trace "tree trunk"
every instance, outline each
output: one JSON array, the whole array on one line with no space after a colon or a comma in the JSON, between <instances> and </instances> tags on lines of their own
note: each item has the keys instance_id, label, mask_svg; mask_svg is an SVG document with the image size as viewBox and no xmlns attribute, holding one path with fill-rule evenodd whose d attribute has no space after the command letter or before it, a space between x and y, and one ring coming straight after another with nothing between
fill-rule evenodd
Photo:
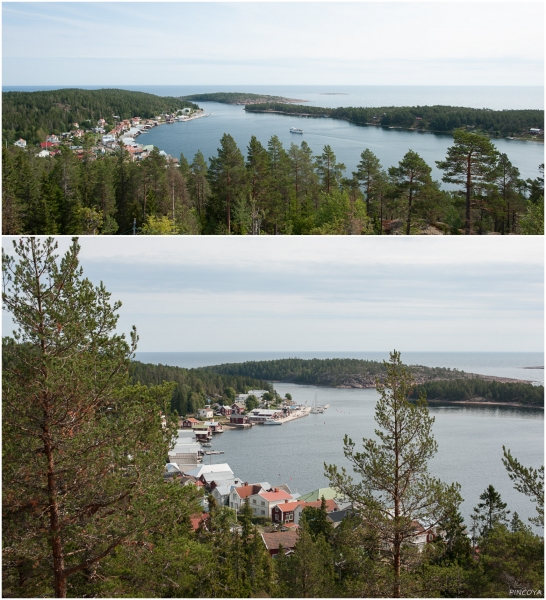
<instances>
[{"instance_id":1,"label":"tree trunk","mask_svg":"<svg viewBox=\"0 0 546 600\"><path fill-rule=\"evenodd\" d=\"M470 199L471 195L471 154L469 154L467 158L467 169L466 192L466 212L465 231L465 235L470 235L471 223Z\"/></svg>"}]
</instances>

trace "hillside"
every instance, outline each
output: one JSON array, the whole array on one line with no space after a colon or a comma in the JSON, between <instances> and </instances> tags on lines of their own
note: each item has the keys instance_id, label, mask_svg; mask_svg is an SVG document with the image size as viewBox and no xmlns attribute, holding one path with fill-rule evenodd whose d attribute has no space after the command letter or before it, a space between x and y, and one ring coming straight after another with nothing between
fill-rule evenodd
<instances>
[{"instance_id":1,"label":"hillside","mask_svg":"<svg viewBox=\"0 0 546 600\"><path fill-rule=\"evenodd\" d=\"M136 361L131 361L130 377L132 384L155 385L167 381L177 383L171 402L171 409L176 410L179 415L184 415L195 412L206 404L208 399L222 403L232 403L235 393L244 393L250 389L271 389L270 384L246 375L227 375L193 369L187 369L174 366L158 365Z\"/></svg>"},{"instance_id":2,"label":"hillside","mask_svg":"<svg viewBox=\"0 0 546 600\"><path fill-rule=\"evenodd\" d=\"M181 97L182 100L190 101L215 102L227 104L240 104L249 105L269 103L287 103L304 102L303 100L291 99L283 97L256 94L252 93L226 92L217 92L215 93L206 93L190 95Z\"/></svg>"},{"instance_id":3,"label":"hillside","mask_svg":"<svg viewBox=\"0 0 546 600\"><path fill-rule=\"evenodd\" d=\"M113 126L115 115L123 120L132 117L151 118L163 112L172 112L186 107L199 108L196 104L173 97L163 97L147 93L116 89L85 90L74 88L48 91L28 92L8 92L2 94L2 113L3 141L10 143L21 137L31 143L42 142L47 134L60 134L74 128L74 122L82 127L95 127L98 119L102 118Z\"/></svg>"},{"instance_id":4,"label":"hillside","mask_svg":"<svg viewBox=\"0 0 546 600\"><path fill-rule=\"evenodd\" d=\"M328 359L309 359L290 358L270 361L252 361L241 363L225 364L201 368L201 370L235 376L247 376L272 381L278 381L317 385L328 387L351 388L371 388L375 387L376 378L381 379L385 373L383 362L344 358ZM418 384L433 380L468 379L477 375L454 369L435 367L428 367L413 364L409 368ZM485 379L499 379L488 377L484 376Z\"/></svg>"}]
</instances>

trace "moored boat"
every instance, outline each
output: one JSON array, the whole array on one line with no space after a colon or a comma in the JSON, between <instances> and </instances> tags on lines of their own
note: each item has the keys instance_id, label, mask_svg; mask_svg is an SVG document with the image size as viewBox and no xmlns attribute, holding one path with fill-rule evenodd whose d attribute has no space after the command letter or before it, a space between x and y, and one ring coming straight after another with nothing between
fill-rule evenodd
<instances>
[{"instance_id":1,"label":"moored boat","mask_svg":"<svg viewBox=\"0 0 546 600\"><path fill-rule=\"evenodd\" d=\"M282 422L276 419L270 418L268 419L266 419L263 423L263 425L282 425Z\"/></svg>"},{"instance_id":2,"label":"moored boat","mask_svg":"<svg viewBox=\"0 0 546 600\"><path fill-rule=\"evenodd\" d=\"M299 134L303 134L303 129L292 127L290 128L290 132Z\"/></svg>"}]
</instances>

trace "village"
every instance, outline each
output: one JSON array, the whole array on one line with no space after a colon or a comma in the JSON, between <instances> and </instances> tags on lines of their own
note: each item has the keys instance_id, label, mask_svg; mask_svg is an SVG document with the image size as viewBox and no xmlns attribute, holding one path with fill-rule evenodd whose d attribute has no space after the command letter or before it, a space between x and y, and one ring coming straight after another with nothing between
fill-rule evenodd
<instances>
[{"instance_id":1,"label":"village","mask_svg":"<svg viewBox=\"0 0 546 600\"><path fill-rule=\"evenodd\" d=\"M225 428L244 428L267 425L272 421L279 424L306 416L315 411L322 412L327 407L309 407L295 404L289 396L271 409L266 390L253 390L246 394L239 394L232 405L211 404L199 409L195 417L179 418L178 436L169 456L163 476L165 483L195 486L202 491L201 504L202 512L192 516L192 529L206 528L210 516L209 498L213 499L217 506L230 508L238 515L243 508L244 503L248 502L264 545L272 557L277 555L281 546L286 554L292 553L298 538L299 525L303 510L308 507L320 509L324 500L327 519L335 529L347 517L359 510L332 488L321 488L302 494L292 491L286 483L249 482L237 477L228 463L212 464L203 464L203 457L212 454L222 454L222 451L208 451L212 437L223 433ZM415 534L410 543L421 550L436 537L435 530L415 521ZM248 410L254 399L258 400L260 406Z\"/></svg>"},{"instance_id":2,"label":"village","mask_svg":"<svg viewBox=\"0 0 546 600\"><path fill-rule=\"evenodd\" d=\"M61 145L68 147L80 159L94 160L100 155L112 153L121 147L125 149L133 162L140 161L146 159L154 149L154 145L137 143L136 138L141 135L160 125L184 122L207 116L203 111L190 108L183 108L172 114L166 113L161 114L151 119L143 119L137 116L121 120L119 116L113 115L114 125L108 125L107 121L103 118L98 119L95 126L85 129L80 127L80 123L73 123L73 130L59 134L49 134L44 141L39 144L40 151L36 153L36 157L43 158L54 157L61 152ZM23 149L27 149L27 140L19 139L13 145ZM159 154L176 164L179 160L160 150ZM84 147L83 142L84 138L90 142Z\"/></svg>"}]
</instances>

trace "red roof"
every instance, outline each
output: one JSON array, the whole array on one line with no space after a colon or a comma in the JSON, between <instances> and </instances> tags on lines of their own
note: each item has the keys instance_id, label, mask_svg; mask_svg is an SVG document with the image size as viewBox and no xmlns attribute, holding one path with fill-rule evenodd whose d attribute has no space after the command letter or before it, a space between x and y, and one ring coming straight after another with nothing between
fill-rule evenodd
<instances>
[{"instance_id":1,"label":"red roof","mask_svg":"<svg viewBox=\"0 0 546 600\"><path fill-rule=\"evenodd\" d=\"M298 505L303 504L301 505L306 505L306 503L302 501L296 501L292 502L289 502L280 504L275 507L281 510L281 512L290 512L294 510Z\"/></svg>"},{"instance_id":2,"label":"red roof","mask_svg":"<svg viewBox=\"0 0 546 600\"><path fill-rule=\"evenodd\" d=\"M259 493L261 489L262 489L260 485L245 485L247 486L242 486L235 489L236 493L238 494L240 498L244 499Z\"/></svg>"},{"instance_id":3,"label":"red roof","mask_svg":"<svg viewBox=\"0 0 546 600\"><path fill-rule=\"evenodd\" d=\"M269 551L274 550L278 550L280 545L282 545L284 549L293 549L298 539L298 532L296 529L291 531L268 533L262 533L261 535L266 547Z\"/></svg>"},{"instance_id":4,"label":"red roof","mask_svg":"<svg viewBox=\"0 0 546 600\"><path fill-rule=\"evenodd\" d=\"M200 514L195 514L190 517L192 527L194 531L198 529L199 525L204 521L210 516L209 513L204 513Z\"/></svg>"},{"instance_id":5,"label":"red roof","mask_svg":"<svg viewBox=\"0 0 546 600\"><path fill-rule=\"evenodd\" d=\"M332 512L337 509L338 509L338 506L334 499L327 499L329 500L325 500L326 507L326 511L328 512ZM321 506L321 502L320 500L318 501L308 502L304 502L306 508L307 506L311 507L320 508Z\"/></svg>"},{"instance_id":6,"label":"red roof","mask_svg":"<svg viewBox=\"0 0 546 600\"><path fill-rule=\"evenodd\" d=\"M187 422L196 423L200 423L200 421L194 418L188 418L183 421Z\"/></svg>"},{"instance_id":7,"label":"red roof","mask_svg":"<svg viewBox=\"0 0 546 600\"><path fill-rule=\"evenodd\" d=\"M284 491L276 491L272 492L260 492L259 495L265 499L270 502L274 501L285 500L291 500L293 496Z\"/></svg>"},{"instance_id":8,"label":"red roof","mask_svg":"<svg viewBox=\"0 0 546 600\"><path fill-rule=\"evenodd\" d=\"M39 145L43 148L48 148L60 145L56 142L49 142L45 141L47 142L43 142Z\"/></svg>"}]
</instances>

